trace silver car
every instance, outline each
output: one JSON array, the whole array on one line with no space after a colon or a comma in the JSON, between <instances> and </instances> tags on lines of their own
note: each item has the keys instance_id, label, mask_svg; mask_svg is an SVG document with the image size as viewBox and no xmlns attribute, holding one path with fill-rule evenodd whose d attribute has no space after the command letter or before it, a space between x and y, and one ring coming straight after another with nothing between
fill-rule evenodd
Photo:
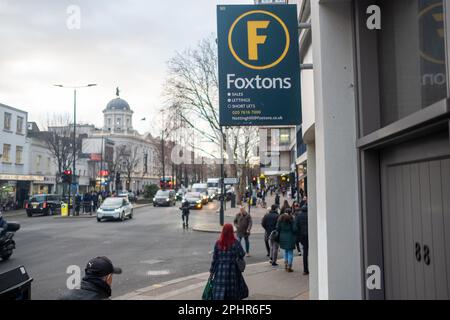
<instances>
[{"instance_id":1,"label":"silver car","mask_svg":"<svg viewBox=\"0 0 450 320\"><path fill-rule=\"evenodd\" d=\"M100 222L104 219L111 220L119 220L123 221L127 218L132 219L133 217L133 207L131 203L125 198L117 197L119 198L107 198L101 205L97 211L97 221Z\"/></svg>"}]
</instances>

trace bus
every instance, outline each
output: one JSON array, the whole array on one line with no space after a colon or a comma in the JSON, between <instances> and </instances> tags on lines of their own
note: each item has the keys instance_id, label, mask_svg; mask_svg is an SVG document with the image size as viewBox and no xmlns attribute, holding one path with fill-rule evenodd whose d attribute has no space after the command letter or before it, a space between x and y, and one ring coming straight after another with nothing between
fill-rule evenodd
<instances>
[{"instance_id":1,"label":"bus","mask_svg":"<svg viewBox=\"0 0 450 320\"><path fill-rule=\"evenodd\" d=\"M171 176L160 177L160 188L163 189L174 189L174 184L173 177Z\"/></svg>"}]
</instances>

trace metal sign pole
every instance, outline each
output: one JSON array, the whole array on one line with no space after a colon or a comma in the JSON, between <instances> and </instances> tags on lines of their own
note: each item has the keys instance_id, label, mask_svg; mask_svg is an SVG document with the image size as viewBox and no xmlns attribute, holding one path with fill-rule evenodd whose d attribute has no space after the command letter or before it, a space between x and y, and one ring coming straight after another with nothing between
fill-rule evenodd
<instances>
[{"instance_id":1,"label":"metal sign pole","mask_svg":"<svg viewBox=\"0 0 450 320\"><path fill-rule=\"evenodd\" d=\"M220 225L223 226L224 224L224 201L225 197L224 178L224 158L223 153L224 139L223 130L222 126L220 126L221 138L221 185L221 189L220 208Z\"/></svg>"}]
</instances>

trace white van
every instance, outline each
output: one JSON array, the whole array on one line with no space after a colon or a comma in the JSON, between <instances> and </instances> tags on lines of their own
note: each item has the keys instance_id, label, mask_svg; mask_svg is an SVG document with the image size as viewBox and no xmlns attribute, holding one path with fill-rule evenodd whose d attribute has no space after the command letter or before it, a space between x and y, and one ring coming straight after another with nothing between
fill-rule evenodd
<instances>
[{"instance_id":1,"label":"white van","mask_svg":"<svg viewBox=\"0 0 450 320\"><path fill-rule=\"evenodd\" d=\"M203 204L207 204L209 201L208 194L208 190L207 184L203 183L194 183L191 188L191 192L198 192L201 194L202 198L202 202Z\"/></svg>"}]
</instances>

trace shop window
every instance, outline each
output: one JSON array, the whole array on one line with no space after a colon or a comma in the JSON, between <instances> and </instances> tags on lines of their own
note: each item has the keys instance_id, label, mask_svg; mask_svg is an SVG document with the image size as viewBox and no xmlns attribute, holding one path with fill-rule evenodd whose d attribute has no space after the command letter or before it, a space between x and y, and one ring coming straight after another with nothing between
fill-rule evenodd
<instances>
[{"instance_id":1,"label":"shop window","mask_svg":"<svg viewBox=\"0 0 450 320\"><path fill-rule=\"evenodd\" d=\"M3 144L3 148L2 161L8 163L10 162L10 157L11 145L9 144Z\"/></svg>"},{"instance_id":2,"label":"shop window","mask_svg":"<svg viewBox=\"0 0 450 320\"><path fill-rule=\"evenodd\" d=\"M23 158L23 147L21 146L16 146L16 164L22 164Z\"/></svg>"},{"instance_id":3,"label":"shop window","mask_svg":"<svg viewBox=\"0 0 450 320\"><path fill-rule=\"evenodd\" d=\"M385 126L433 104L447 97L447 78L445 60L445 54L443 0L404 0L398 1L385 0L377 2L383 14L382 28L378 31L378 54L381 118L381 126Z\"/></svg>"},{"instance_id":4,"label":"shop window","mask_svg":"<svg viewBox=\"0 0 450 320\"><path fill-rule=\"evenodd\" d=\"M6 113L5 111L4 118L4 129L7 130L11 130L11 119L12 115L10 113Z\"/></svg>"}]
</instances>

